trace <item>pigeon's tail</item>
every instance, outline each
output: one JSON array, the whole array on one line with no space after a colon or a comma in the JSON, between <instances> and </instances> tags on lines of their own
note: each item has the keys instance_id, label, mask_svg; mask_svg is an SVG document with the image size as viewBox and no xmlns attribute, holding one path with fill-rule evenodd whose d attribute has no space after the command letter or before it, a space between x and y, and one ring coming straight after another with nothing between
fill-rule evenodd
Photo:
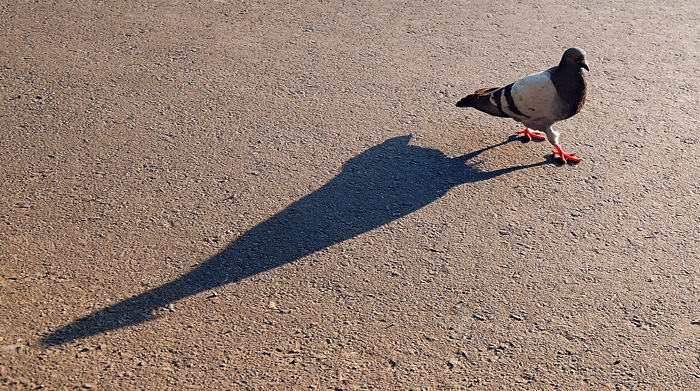
<instances>
[{"instance_id":1,"label":"pigeon's tail","mask_svg":"<svg viewBox=\"0 0 700 391\"><path fill-rule=\"evenodd\" d=\"M456 107L472 107L483 112L496 116L503 117L507 117L507 115L496 105L491 101L492 95L499 92L503 88L487 88L474 91L476 92L463 98L456 103Z\"/></svg>"},{"instance_id":2,"label":"pigeon's tail","mask_svg":"<svg viewBox=\"0 0 700 391\"><path fill-rule=\"evenodd\" d=\"M457 108L458 107L473 107L476 105L477 99L480 96L476 94L472 94L463 98L456 103Z\"/></svg>"}]
</instances>

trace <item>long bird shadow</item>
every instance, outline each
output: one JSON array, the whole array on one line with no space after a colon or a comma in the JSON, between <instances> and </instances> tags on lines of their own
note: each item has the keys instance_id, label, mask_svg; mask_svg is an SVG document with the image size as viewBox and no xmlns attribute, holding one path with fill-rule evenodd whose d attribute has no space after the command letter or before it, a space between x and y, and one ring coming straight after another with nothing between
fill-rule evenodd
<instances>
[{"instance_id":1,"label":"long bird shadow","mask_svg":"<svg viewBox=\"0 0 700 391\"><path fill-rule=\"evenodd\" d=\"M155 318L154 311L180 299L272 269L391 222L419 209L444 195L450 189L461 184L486 180L521 169L546 164L547 161L529 165L512 167L486 172L481 171L469 164L469 160L485 151L515 140L514 136L501 143L455 158L449 158L438 150L409 145L411 134L390 139L365 151L345 163L341 173L316 191L291 204L287 208L243 234L222 251L180 278L125 300L70 323L45 337L42 342L47 345L56 345L127 326L142 323Z\"/></svg>"}]
</instances>

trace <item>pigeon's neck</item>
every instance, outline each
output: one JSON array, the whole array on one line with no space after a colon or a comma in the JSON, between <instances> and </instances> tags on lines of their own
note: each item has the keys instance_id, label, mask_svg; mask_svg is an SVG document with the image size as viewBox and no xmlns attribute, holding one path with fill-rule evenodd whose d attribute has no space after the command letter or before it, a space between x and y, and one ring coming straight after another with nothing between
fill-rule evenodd
<instances>
[{"instance_id":1,"label":"pigeon's neck","mask_svg":"<svg viewBox=\"0 0 700 391\"><path fill-rule=\"evenodd\" d=\"M566 64L561 64L553 71L552 81L558 93L567 107L569 117L579 112L585 101L586 97L586 77L582 68L576 67L566 66Z\"/></svg>"}]
</instances>

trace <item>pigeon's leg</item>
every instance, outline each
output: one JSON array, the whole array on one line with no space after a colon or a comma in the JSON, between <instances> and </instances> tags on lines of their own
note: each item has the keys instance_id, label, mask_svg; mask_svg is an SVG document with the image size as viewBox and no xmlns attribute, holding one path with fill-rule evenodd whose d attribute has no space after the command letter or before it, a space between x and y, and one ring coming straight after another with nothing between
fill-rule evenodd
<instances>
[{"instance_id":1,"label":"pigeon's leg","mask_svg":"<svg viewBox=\"0 0 700 391\"><path fill-rule=\"evenodd\" d=\"M580 159L574 156L576 154L574 153L568 153L564 152L558 144L554 144L556 151L553 152L555 157L557 157L561 158L562 162L565 163L567 159L572 161L573 162L580 162Z\"/></svg>"},{"instance_id":2,"label":"pigeon's leg","mask_svg":"<svg viewBox=\"0 0 700 391\"><path fill-rule=\"evenodd\" d=\"M544 140L544 137L541 132L527 128L523 130L516 133L519 135L523 134L528 138L529 142L533 138L540 140Z\"/></svg>"},{"instance_id":3,"label":"pigeon's leg","mask_svg":"<svg viewBox=\"0 0 700 391\"><path fill-rule=\"evenodd\" d=\"M558 142L559 137L559 133L553 130L550 125L545 131L548 141L557 149L553 153L556 158L560 158L565 165L567 159L573 162L580 162L580 159L574 156L576 153L567 153L563 151Z\"/></svg>"}]
</instances>

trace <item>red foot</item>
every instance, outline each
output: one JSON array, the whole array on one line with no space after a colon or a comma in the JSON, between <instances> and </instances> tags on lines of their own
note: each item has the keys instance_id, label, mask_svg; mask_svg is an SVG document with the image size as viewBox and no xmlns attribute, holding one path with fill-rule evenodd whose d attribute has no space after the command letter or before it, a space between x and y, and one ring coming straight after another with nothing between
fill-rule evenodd
<instances>
[{"instance_id":1,"label":"red foot","mask_svg":"<svg viewBox=\"0 0 700 391\"><path fill-rule=\"evenodd\" d=\"M556 151L553 152L555 157L560 157L562 161L565 165L567 159L571 161L576 163L580 162L580 159L574 156L576 154L574 153L565 153L558 144L554 144Z\"/></svg>"},{"instance_id":2,"label":"red foot","mask_svg":"<svg viewBox=\"0 0 700 391\"><path fill-rule=\"evenodd\" d=\"M529 139L527 140L532 140L532 138L534 138L540 140L544 140L544 136L542 136L542 132L537 131L529 129L530 128L526 128L523 130L516 133L519 135L523 134Z\"/></svg>"}]
</instances>

